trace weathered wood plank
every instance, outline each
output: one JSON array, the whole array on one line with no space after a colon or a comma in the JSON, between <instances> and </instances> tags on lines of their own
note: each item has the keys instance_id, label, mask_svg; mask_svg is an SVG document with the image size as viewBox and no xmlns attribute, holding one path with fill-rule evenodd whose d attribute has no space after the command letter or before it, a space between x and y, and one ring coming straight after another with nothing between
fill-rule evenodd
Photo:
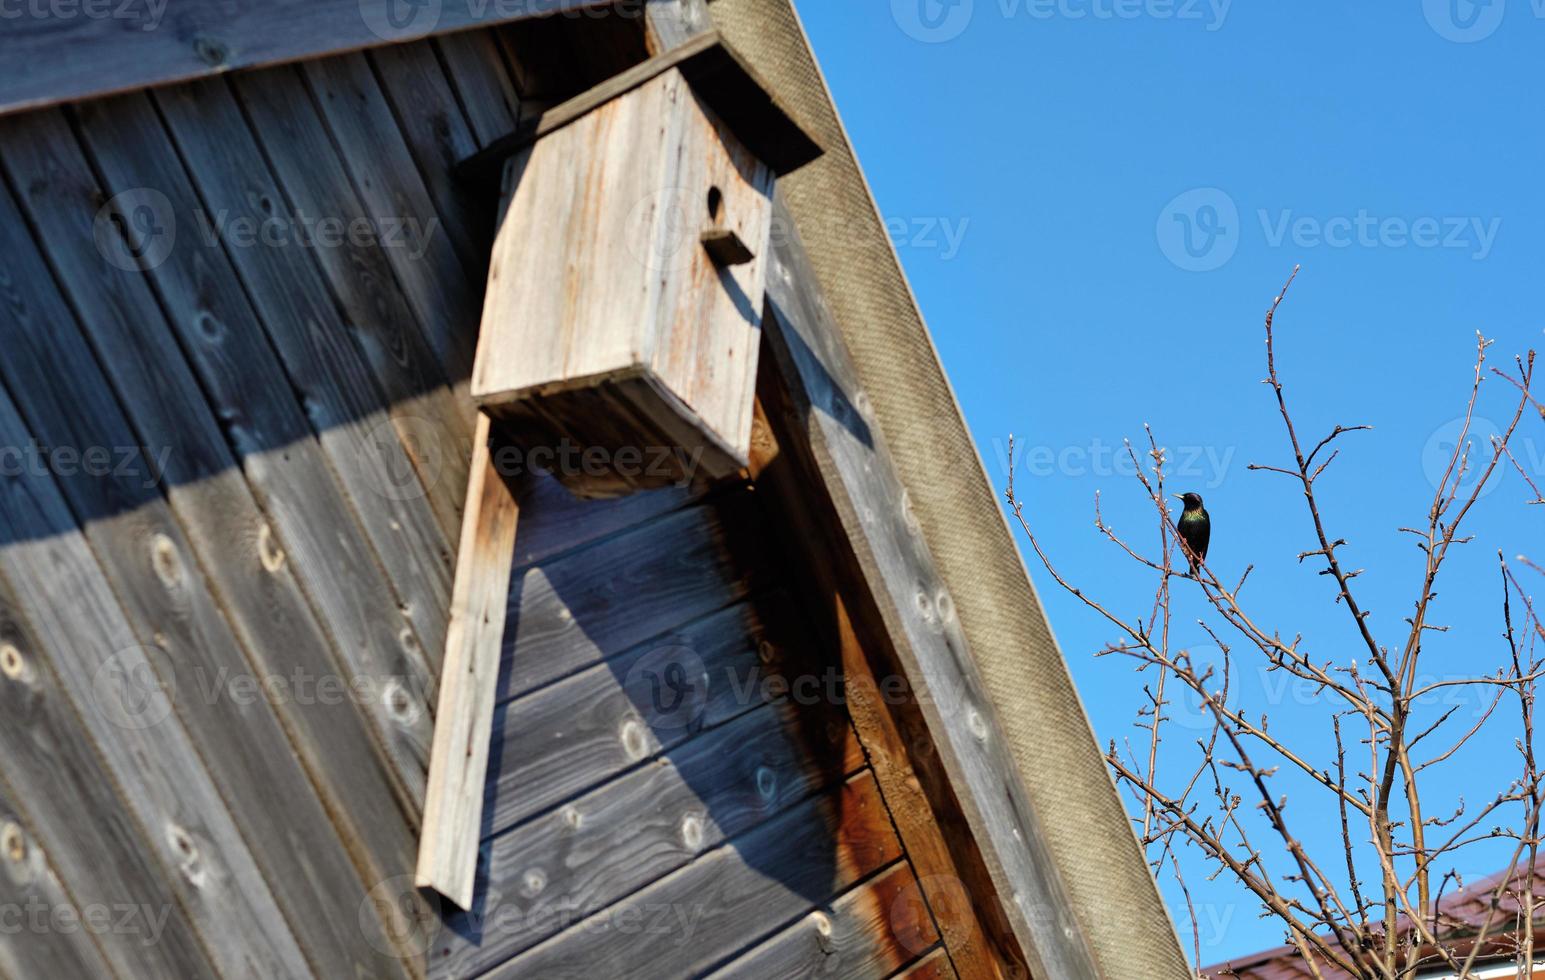
<instances>
[{"instance_id":1,"label":"weathered wood plank","mask_svg":"<svg viewBox=\"0 0 1545 980\"><path fill-rule=\"evenodd\" d=\"M753 559L761 531L751 513L752 503L743 491L658 519L549 564L539 564L518 575L510 593L511 608L501 669L501 702L606 659L665 632L744 598L760 585L763 572Z\"/></svg>"},{"instance_id":2,"label":"weathered wood plank","mask_svg":"<svg viewBox=\"0 0 1545 980\"><path fill-rule=\"evenodd\" d=\"M345 680L369 693L359 703L371 714L415 816L422 799L431 728L430 692L433 681L426 655L351 508L297 403L277 395L289 386L222 252L205 247L195 235L175 235L165 259L148 271L170 321L262 505L286 532L279 549L313 571L307 585L328 627L339 634L339 647L355 668ZM175 190L179 206L170 209L172 219L192 223L197 205L166 140L141 139L142 129L128 125L132 112L119 112L117 100L102 100L78 108L92 157L113 188L157 187ZM73 160L79 150L56 146L57 157Z\"/></svg>"},{"instance_id":3,"label":"weathered wood plank","mask_svg":"<svg viewBox=\"0 0 1545 980\"><path fill-rule=\"evenodd\" d=\"M665 878L582 921L489 972L491 978L538 976L571 980L604 976L680 977L697 974L720 963L865 876L899 858L901 851L871 775L864 771L837 790L797 806Z\"/></svg>"},{"instance_id":4,"label":"weathered wood plank","mask_svg":"<svg viewBox=\"0 0 1545 980\"><path fill-rule=\"evenodd\" d=\"M838 705L764 705L716 729L699 734L663 756L487 843L486 890L473 914L449 921L428 957L436 976L466 976L485 970L655 880L689 864L699 856L863 768L864 756Z\"/></svg>"},{"instance_id":5,"label":"weathered wood plank","mask_svg":"<svg viewBox=\"0 0 1545 980\"><path fill-rule=\"evenodd\" d=\"M55 672L48 665L51 658L22 614L10 582L0 575L0 738L6 749L0 753L0 781L15 798L29 801L28 825L59 875L70 882L74 901L138 909L147 930L155 928L155 942L140 942L137 934L101 944L104 952L118 976L216 976L186 911L178 903L172 882L140 825L116 791Z\"/></svg>"},{"instance_id":6,"label":"weathered wood plank","mask_svg":"<svg viewBox=\"0 0 1545 980\"><path fill-rule=\"evenodd\" d=\"M222 283L222 288L244 288L329 460L395 586L433 667L443 655L454 562L452 542L429 509L421 483L402 493L403 481L415 472L402 443L413 438L411 421L392 418L373 374L353 340L354 327L344 322L300 234L301 225L269 172L225 80L205 80L158 90L154 99L168 126L156 129L156 114L148 102L127 97L117 102L118 126L139 128L134 140L150 159L131 171L142 186L166 186L173 202L183 201L183 178L169 171L180 154L204 212L204 244L211 253L223 251L240 282ZM222 273L222 261L212 257L208 267ZM245 221L260 232L243 232ZM165 142L168 131L177 152Z\"/></svg>"},{"instance_id":7,"label":"weathered wood plank","mask_svg":"<svg viewBox=\"0 0 1545 980\"><path fill-rule=\"evenodd\" d=\"M307 62L301 69L371 219L380 222L411 215L423 223L436 216L444 224L455 216L439 213L388 102L363 54ZM394 249L389 256L405 294L409 297L455 391L462 396L471 373L483 290L483 268L472 271L465 268L448 235L438 234L425 237L425 251L414 256Z\"/></svg>"},{"instance_id":8,"label":"weathered wood plank","mask_svg":"<svg viewBox=\"0 0 1545 980\"><path fill-rule=\"evenodd\" d=\"M455 540L461 525L461 504L468 477L468 454L474 426L472 405L454 397L449 379L396 278L390 256L395 250L420 251L423 237L439 233L438 218L400 215L389 225L376 224L363 205L300 76L292 68L237 75L230 80L295 214L319 219L320 237L333 239L312 249L384 394L397 434L413 462L421 486L449 540ZM394 494L410 495L417 489L406 472L391 489ZM327 229L345 229L331 237Z\"/></svg>"},{"instance_id":9,"label":"weathered wood plank","mask_svg":"<svg viewBox=\"0 0 1545 980\"><path fill-rule=\"evenodd\" d=\"M773 686L776 664L799 653L776 641L769 627L792 610L788 599L775 595L751 599L645 643L636 649L499 707L494 734L500 765L488 782L489 811L484 836L493 835L552 805L587 790L709 728L714 728L784 693Z\"/></svg>"},{"instance_id":10,"label":"weathered wood plank","mask_svg":"<svg viewBox=\"0 0 1545 980\"><path fill-rule=\"evenodd\" d=\"M157 3L43 8L45 15L9 18L1 47L8 70L0 80L0 114L262 65L312 58L429 35L576 10L609 0L502 0L495 2L400 5L393 0L271 0L258 4L233 4L212 0L175 0Z\"/></svg>"},{"instance_id":11,"label":"weathered wood plank","mask_svg":"<svg viewBox=\"0 0 1545 980\"><path fill-rule=\"evenodd\" d=\"M924 901L919 896L917 880L908 862L902 861L838 898L829 908L819 909L713 973L712 980L753 980L772 977L818 977L824 980L863 980L886 976L933 948L939 939Z\"/></svg>"},{"instance_id":12,"label":"weathered wood plank","mask_svg":"<svg viewBox=\"0 0 1545 980\"><path fill-rule=\"evenodd\" d=\"M139 597L125 597L140 623L159 621L171 634L163 637L154 628L137 635L51 476L36 467L21 467L20 475L0 474L0 570L12 582L22 612L33 625L73 701L81 721L164 867L168 869L215 965L225 974L298 975L311 969L193 742L174 711L173 698L163 689L175 661L195 655L174 610L162 609L155 614L139 607ZM8 395L0 391L0 445L26 446L33 440ZM177 553L162 570L180 590L188 571ZM148 536L143 545L147 564L165 555ZM147 569L142 577L161 583L161 576Z\"/></svg>"},{"instance_id":13,"label":"weathered wood plank","mask_svg":"<svg viewBox=\"0 0 1545 980\"><path fill-rule=\"evenodd\" d=\"M509 581L519 510L512 489L493 467L490 422L480 415L475 438L465 520L459 548L450 624L443 669L415 885L433 888L464 910L472 906L501 649L508 606Z\"/></svg>"},{"instance_id":14,"label":"weathered wood plank","mask_svg":"<svg viewBox=\"0 0 1545 980\"><path fill-rule=\"evenodd\" d=\"M996 909L996 892L937 757L914 694L873 635L855 628L850 610L857 575L833 560L821 537L806 535L785 540L791 564L805 573L799 577L815 632L842 666L849 709L911 862L923 878L922 893L954 961L970 976L1010 976L1025 971L1010 930ZM797 440L790 431L791 408L786 388L769 362L761 372L751 471L761 495L784 527L818 528L831 525L834 516L818 508L808 489L820 481L799 453L783 452L779 438L793 445Z\"/></svg>"},{"instance_id":15,"label":"weathered wood plank","mask_svg":"<svg viewBox=\"0 0 1545 980\"><path fill-rule=\"evenodd\" d=\"M966 639L922 537L908 518L905 493L879 433L856 406L864 403L852 364L781 197L774 218L790 233L774 237L774 263L768 277L769 314L763 320L782 375L787 381L798 413L796 438L807 441L814 465L871 602L878 631L892 646L902 673L914 688L931 736L1008 917L1035 975L1074 979L1099 975L1036 817L1004 743Z\"/></svg>"},{"instance_id":16,"label":"weathered wood plank","mask_svg":"<svg viewBox=\"0 0 1545 980\"><path fill-rule=\"evenodd\" d=\"M198 555L157 489L158 475L148 471L72 472L60 465L58 483L140 638L177 653L167 663L174 684L186 693L177 706L190 729L199 733L200 751L267 879L277 882L312 875L316 881L314 897L279 889L275 897L312 962L327 972L390 968L366 942L355 915L343 912L362 892L354 867L305 771L285 748L289 740L219 602L206 585L202 566L228 556ZM137 441L95 359L72 324L72 316L31 243L14 238L24 227L8 193L0 190L0 238L9 260L0 287L0 343L8 350L0 371L36 436L60 459L67 449L86 459L94 448L134 446ZM306 907L320 898L322 913Z\"/></svg>"},{"instance_id":17,"label":"weathered wood plank","mask_svg":"<svg viewBox=\"0 0 1545 980\"><path fill-rule=\"evenodd\" d=\"M504 63L494 30L480 30L440 36L434 40L470 124L473 136L480 147L515 127L521 113L520 99Z\"/></svg>"},{"instance_id":18,"label":"weathered wood plank","mask_svg":"<svg viewBox=\"0 0 1545 980\"><path fill-rule=\"evenodd\" d=\"M22 202L53 267L71 284L70 300L147 456L159 460L170 504L187 531L261 677L297 679L315 693L332 679L350 683L377 661L366 644L393 639L393 633L359 629L356 619L393 612L387 601L379 612L363 590L386 587L348 563L349 552L331 544L347 518L334 491L303 481L285 465L276 466L257 438L237 441L249 452L248 473L259 487L266 482L280 506L262 513L143 275L105 265L93 239L93 218L103 197L59 114L44 111L0 121L0 163L24 194ZM361 713L358 698L287 697L279 711L349 841L359 841L367 880L402 873L411 866L416 840L393 778ZM75 331L73 318L65 317L47 328L50 335ZM318 618L331 615L340 646L336 649ZM304 588L309 586L325 598L316 615ZM21 234L22 222L6 220L4 230ZM344 563L337 563L328 549L341 550ZM262 402L248 406L262 418ZM8 252L26 247L22 238Z\"/></svg>"},{"instance_id":19,"label":"weathered wood plank","mask_svg":"<svg viewBox=\"0 0 1545 980\"><path fill-rule=\"evenodd\" d=\"M712 20L704 0L645 0L644 13L651 53L657 55L683 45L712 29Z\"/></svg>"},{"instance_id":20,"label":"weathered wood plank","mask_svg":"<svg viewBox=\"0 0 1545 980\"><path fill-rule=\"evenodd\" d=\"M518 481L520 505L526 519L516 543L515 562L517 568L552 559L591 543L614 535L652 519L683 508L701 499L704 488L702 483L639 492L611 500L591 500L573 495L547 473L522 470Z\"/></svg>"},{"instance_id":21,"label":"weathered wood plank","mask_svg":"<svg viewBox=\"0 0 1545 980\"><path fill-rule=\"evenodd\" d=\"M368 54L387 101L391 104L400 130L438 214L442 216L444 230L466 270L474 275L486 269L495 213L493 202L469 192L469 188L453 179L452 170L457 160L476 150L479 144L440 64L433 43L428 40L379 48Z\"/></svg>"},{"instance_id":22,"label":"weathered wood plank","mask_svg":"<svg viewBox=\"0 0 1545 980\"><path fill-rule=\"evenodd\" d=\"M115 936L124 935L127 942L134 939L126 934L137 928L154 928L155 918L141 919L138 908L128 909L78 902L66 889L43 846L28 832L26 822L9 802L0 797L0 907L6 911L6 927L0 931L0 976L16 978L41 977L103 977L112 975L98 942L113 942Z\"/></svg>"}]
</instances>

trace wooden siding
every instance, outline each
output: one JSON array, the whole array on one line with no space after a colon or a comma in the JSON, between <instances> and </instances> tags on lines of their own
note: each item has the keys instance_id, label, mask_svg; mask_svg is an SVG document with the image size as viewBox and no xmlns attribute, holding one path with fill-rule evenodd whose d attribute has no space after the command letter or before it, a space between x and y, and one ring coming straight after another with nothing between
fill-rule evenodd
<instances>
[{"instance_id":1,"label":"wooden siding","mask_svg":"<svg viewBox=\"0 0 1545 980\"><path fill-rule=\"evenodd\" d=\"M805 611L808 568L790 562L778 516L752 482L669 488L610 502L581 502L544 477L518 478L519 518L473 910L443 912L411 887L475 413L467 394L495 202L453 179L452 166L516 126L523 77L553 101L646 51L611 24L607 48L574 65L522 65L533 33L501 27L0 118L0 654L0 903L136 911L139 929L0 931L0 976L368 977L785 975L811 968L851 977L883 976L940 954L939 927L924 901L870 744L842 703L843 641ZM419 230L417 239L319 238L324 218L344 228ZM814 680L813 698L765 681Z\"/></svg>"}]
</instances>

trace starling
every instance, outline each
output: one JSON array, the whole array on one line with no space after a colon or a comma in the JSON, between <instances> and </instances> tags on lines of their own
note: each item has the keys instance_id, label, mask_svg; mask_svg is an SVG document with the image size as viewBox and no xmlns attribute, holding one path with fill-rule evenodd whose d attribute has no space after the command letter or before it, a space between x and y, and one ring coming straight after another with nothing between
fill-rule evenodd
<instances>
[{"instance_id":1,"label":"starling","mask_svg":"<svg viewBox=\"0 0 1545 980\"><path fill-rule=\"evenodd\" d=\"M1210 538L1210 518L1203 506L1202 496L1193 492L1177 495L1184 503L1184 510L1177 523L1178 533L1185 546L1186 556L1190 565L1190 572L1193 577L1198 575L1199 563L1206 559Z\"/></svg>"}]
</instances>

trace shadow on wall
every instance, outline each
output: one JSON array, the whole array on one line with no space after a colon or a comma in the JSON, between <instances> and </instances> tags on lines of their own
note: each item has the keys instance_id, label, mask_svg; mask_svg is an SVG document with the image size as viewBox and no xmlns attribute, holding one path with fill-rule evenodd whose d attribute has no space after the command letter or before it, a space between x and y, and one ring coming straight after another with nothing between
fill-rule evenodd
<instances>
[{"instance_id":1,"label":"shadow on wall","mask_svg":"<svg viewBox=\"0 0 1545 980\"><path fill-rule=\"evenodd\" d=\"M608 502L581 502L541 477L528 481L521 525L538 558L515 572L482 829L484 838L475 909L447 916L427 962L436 976L462 976L485 969L582 920L592 942L681 948L737 900L713 891L728 863L753 872L800 909L828 902L840 885L841 796L825 809L811 801L864 765L842 705L841 679L830 651L814 643L754 494L742 486L722 486L708 493L672 488ZM549 526L598 528L602 536L559 554L544 555ZM714 876L691 885L691 869L667 882L658 881L698 860L716 861ZM780 685L797 677L809 678L795 696ZM631 936L619 911L638 916ZM739 912L736 929L745 934L749 924Z\"/></svg>"}]
</instances>

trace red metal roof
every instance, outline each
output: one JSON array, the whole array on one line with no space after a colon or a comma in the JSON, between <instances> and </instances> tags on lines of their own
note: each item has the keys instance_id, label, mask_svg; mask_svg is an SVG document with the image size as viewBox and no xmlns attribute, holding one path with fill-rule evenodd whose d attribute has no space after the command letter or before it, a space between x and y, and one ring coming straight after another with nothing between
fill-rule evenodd
<instances>
[{"instance_id":1,"label":"red metal roof","mask_svg":"<svg viewBox=\"0 0 1545 980\"><path fill-rule=\"evenodd\" d=\"M1532 875L1526 866L1496 873L1443 896L1438 903L1440 935L1462 944L1477 931L1486 918L1492 897L1504 878L1512 879L1500 900L1498 914L1489 931L1497 937L1487 943L1486 957L1502 957L1513 953L1526 881L1532 882L1531 890L1537 901L1545 898L1545 853L1536 861ZM1282 946L1228 960L1205 968L1200 972L1206 978L1239 978L1243 980L1309 980L1314 976L1294 946ZM1320 968L1324 980L1350 980L1349 974L1321 963ZM1536 930L1545 925L1545 910L1535 909ZM1409 930L1409 921L1402 917L1397 929L1403 933Z\"/></svg>"}]
</instances>

